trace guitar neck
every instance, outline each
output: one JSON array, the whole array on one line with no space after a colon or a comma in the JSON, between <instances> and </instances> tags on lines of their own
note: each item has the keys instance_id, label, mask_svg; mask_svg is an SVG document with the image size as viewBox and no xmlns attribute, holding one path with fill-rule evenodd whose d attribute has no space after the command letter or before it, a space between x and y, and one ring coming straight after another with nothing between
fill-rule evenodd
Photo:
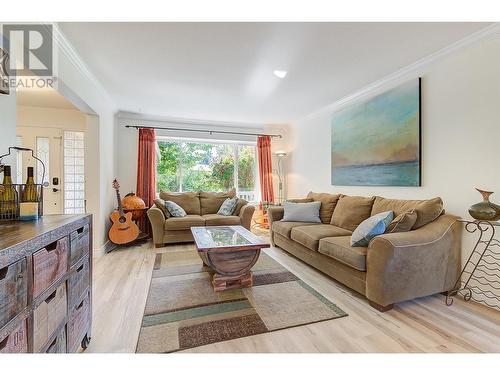
<instances>
[{"instance_id":1,"label":"guitar neck","mask_svg":"<svg viewBox=\"0 0 500 375\"><path fill-rule=\"evenodd\" d=\"M124 214L121 198L120 194L119 189L116 189L116 194L118 206L118 210L121 216L125 215Z\"/></svg>"}]
</instances>

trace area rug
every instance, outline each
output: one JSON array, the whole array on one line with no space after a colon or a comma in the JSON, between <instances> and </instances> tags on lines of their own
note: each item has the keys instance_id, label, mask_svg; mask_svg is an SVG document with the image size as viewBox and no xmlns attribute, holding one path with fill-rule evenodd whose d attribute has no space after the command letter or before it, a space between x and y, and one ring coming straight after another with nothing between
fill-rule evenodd
<instances>
[{"instance_id":1,"label":"area rug","mask_svg":"<svg viewBox=\"0 0 500 375\"><path fill-rule=\"evenodd\" d=\"M195 250L187 251L166 252L157 254L136 351L138 353L161 353L172 352L214 343L278 330L348 316L345 312L263 252L252 269L254 279L252 287L216 292L212 290L210 269L203 265Z\"/></svg>"}]
</instances>

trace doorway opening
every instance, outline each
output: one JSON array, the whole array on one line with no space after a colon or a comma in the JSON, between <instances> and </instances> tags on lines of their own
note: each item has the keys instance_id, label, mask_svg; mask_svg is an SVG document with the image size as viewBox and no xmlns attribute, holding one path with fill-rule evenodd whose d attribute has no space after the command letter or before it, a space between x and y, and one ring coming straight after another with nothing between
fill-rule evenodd
<instances>
[{"instance_id":1,"label":"doorway opening","mask_svg":"<svg viewBox=\"0 0 500 375\"><path fill-rule=\"evenodd\" d=\"M49 184L44 190L43 199L43 215L86 213L86 205L85 184L86 180L85 165L85 156L87 125L87 115L76 107L57 91L48 88L41 90L22 90L17 92L16 99L17 125L16 123L17 146L33 149L34 153L45 164L45 176L39 162L31 156L30 152L19 152L16 161L16 183L23 183L27 178L28 167L33 167L35 176L36 182Z\"/></svg>"}]
</instances>

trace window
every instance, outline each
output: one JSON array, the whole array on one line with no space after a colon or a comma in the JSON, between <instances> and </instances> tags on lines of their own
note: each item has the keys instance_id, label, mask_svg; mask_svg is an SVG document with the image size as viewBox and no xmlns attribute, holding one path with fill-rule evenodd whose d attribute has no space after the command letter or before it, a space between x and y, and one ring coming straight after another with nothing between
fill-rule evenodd
<instances>
[{"instance_id":1,"label":"window","mask_svg":"<svg viewBox=\"0 0 500 375\"><path fill-rule=\"evenodd\" d=\"M157 190L182 192L189 191L224 191L236 188L238 196L249 201L258 201L256 178L256 145L228 143L206 143L190 141L164 140L159 140L158 144L160 152L160 158L157 165Z\"/></svg>"},{"instance_id":2,"label":"window","mask_svg":"<svg viewBox=\"0 0 500 375\"><path fill-rule=\"evenodd\" d=\"M64 212L68 214L85 213L85 196L84 159L84 133L82 132L64 131Z\"/></svg>"},{"instance_id":3,"label":"window","mask_svg":"<svg viewBox=\"0 0 500 375\"><path fill-rule=\"evenodd\" d=\"M248 201L258 201L256 191L257 189L256 178L258 178L256 159L256 146L238 145L237 153L238 167L237 179L238 183L237 188L238 196Z\"/></svg>"}]
</instances>

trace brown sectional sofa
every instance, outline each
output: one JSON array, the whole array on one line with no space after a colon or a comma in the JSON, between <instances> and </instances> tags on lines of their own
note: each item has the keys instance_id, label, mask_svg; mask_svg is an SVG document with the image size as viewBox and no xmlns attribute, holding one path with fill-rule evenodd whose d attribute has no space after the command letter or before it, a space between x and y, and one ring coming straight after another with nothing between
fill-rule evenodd
<instances>
[{"instance_id":1,"label":"brown sectional sofa","mask_svg":"<svg viewBox=\"0 0 500 375\"><path fill-rule=\"evenodd\" d=\"M195 192L175 193L161 192L159 197L163 200L169 200L175 202L185 210L187 215L183 217L170 217L168 211L159 207L156 203L146 212L151 224L153 235L153 241L156 247L161 247L169 243L192 242L193 239L190 228L196 226L240 225L250 230L251 221L255 208L243 199L239 199L236 209L233 216L224 216L217 213L224 200L235 196L235 189L228 192L219 193L209 192Z\"/></svg>"},{"instance_id":2,"label":"brown sectional sofa","mask_svg":"<svg viewBox=\"0 0 500 375\"><path fill-rule=\"evenodd\" d=\"M382 311L392 308L394 303L447 291L453 288L461 268L461 233L462 227L456 216L444 214L441 198L426 200L399 200L380 197L350 197L339 194L311 193L307 197L294 202L321 201L320 216L322 223L283 222L283 207L272 207L268 210L272 243L312 266L367 297L372 306ZM409 212L413 217L411 230L401 231L394 229L392 233L386 233L373 238L367 247L350 247L350 237L353 230L364 220L370 216L388 210L394 211L395 220L403 218Z\"/></svg>"}]
</instances>

